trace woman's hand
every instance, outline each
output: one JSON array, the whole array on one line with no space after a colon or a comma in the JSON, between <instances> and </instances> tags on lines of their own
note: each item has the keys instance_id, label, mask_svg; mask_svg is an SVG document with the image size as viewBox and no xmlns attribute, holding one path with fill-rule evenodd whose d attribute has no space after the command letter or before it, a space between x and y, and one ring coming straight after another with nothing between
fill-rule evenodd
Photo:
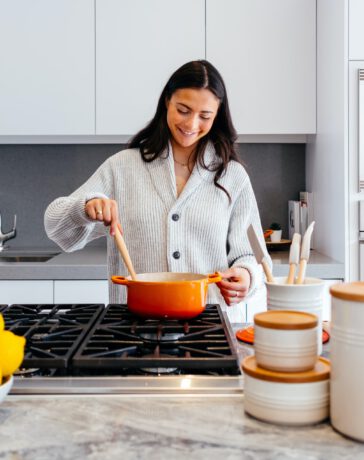
<instances>
[{"instance_id":1,"label":"woman's hand","mask_svg":"<svg viewBox=\"0 0 364 460\"><path fill-rule=\"evenodd\" d=\"M88 217L92 220L96 220L104 223L105 226L110 226L110 235L114 236L117 228L123 233L120 221L118 215L118 206L115 200L100 198L96 198L90 200L86 202L85 208L85 212Z\"/></svg>"},{"instance_id":2,"label":"woman's hand","mask_svg":"<svg viewBox=\"0 0 364 460\"><path fill-rule=\"evenodd\" d=\"M223 280L217 284L224 299L227 305L230 306L240 302L245 298L248 292L250 286L251 280L250 272L246 269L241 267L234 267L229 269L224 272L219 272Z\"/></svg>"}]
</instances>

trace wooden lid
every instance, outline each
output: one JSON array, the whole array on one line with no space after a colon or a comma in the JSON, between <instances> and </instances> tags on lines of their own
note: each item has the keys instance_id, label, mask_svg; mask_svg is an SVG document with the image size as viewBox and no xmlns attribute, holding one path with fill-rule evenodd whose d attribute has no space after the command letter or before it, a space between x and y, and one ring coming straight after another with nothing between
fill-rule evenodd
<instances>
[{"instance_id":1,"label":"wooden lid","mask_svg":"<svg viewBox=\"0 0 364 460\"><path fill-rule=\"evenodd\" d=\"M342 283L336 284L330 287L330 292L332 296L338 298L346 300L355 301L361 302L364 301L364 282L353 282L349 283Z\"/></svg>"},{"instance_id":2,"label":"wooden lid","mask_svg":"<svg viewBox=\"0 0 364 460\"><path fill-rule=\"evenodd\" d=\"M281 383L307 383L327 380L330 375L330 363L326 358L319 357L315 366L312 370L301 372L291 372L293 373L271 371L257 366L255 356L249 356L244 359L242 363L242 368L245 373L257 379L262 380Z\"/></svg>"},{"instance_id":3,"label":"wooden lid","mask_svg":"<svg viewBox=\"0 0 364 460\"><path fill-rule=\"evenodd\" d=\"M270 329L289 330L297 330L310 329L316 327L318 323L318 319L316 315L309 313L297 311L282 310L270 310L265 312L259 313L254 316L254 323L259 326Z\"/></svg>"}]
</instances>

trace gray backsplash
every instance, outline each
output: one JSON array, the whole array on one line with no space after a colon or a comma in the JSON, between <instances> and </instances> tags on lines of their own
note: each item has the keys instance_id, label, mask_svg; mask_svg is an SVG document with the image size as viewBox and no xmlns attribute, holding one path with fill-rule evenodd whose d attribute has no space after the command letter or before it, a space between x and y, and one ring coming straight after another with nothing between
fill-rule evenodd
<instances>
[{"instance_id":1,"label":"gray backsplash","mask_svg":"<svg viewBox=\"0 0 364 460\"><path fill-rule=\"evenodd\" d=\"M48 204L57 197L67 195L80 186L97 168L106 158L122 149L124 145L116 144L98 144L96 145L0 145L0 211L2 215L2 227L4 232L10 230L13 220L13 214L17 214L18 221L16 238L7 243L12 247L57 247L46 236L43 224L43 215ZM267 228L273 221L282 223L283 235L287 237L287 200L298 198L298 192L305 189L305 144L239 144L239 151L252 182L260 211L263 228ZM96 245L104 245L102 240L92 243Z\"/></svg>"}]
</instances>

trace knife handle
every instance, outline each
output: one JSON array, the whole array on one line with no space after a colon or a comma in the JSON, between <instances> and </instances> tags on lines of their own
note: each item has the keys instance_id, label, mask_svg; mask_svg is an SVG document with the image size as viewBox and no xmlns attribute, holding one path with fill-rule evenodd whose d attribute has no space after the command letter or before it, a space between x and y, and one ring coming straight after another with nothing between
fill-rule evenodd
<instances>
[{"instance_id":1,"label":"knife handle","mask_svg":"<svg viewBox=\"0 0 364 460\"><path fill-rule=\"evenodd\" d=\"M263 259L261 262L264 272L268 282L275 283L275 281L270 269L270 268L267 262Z\"/></svg>"}]
</instances>

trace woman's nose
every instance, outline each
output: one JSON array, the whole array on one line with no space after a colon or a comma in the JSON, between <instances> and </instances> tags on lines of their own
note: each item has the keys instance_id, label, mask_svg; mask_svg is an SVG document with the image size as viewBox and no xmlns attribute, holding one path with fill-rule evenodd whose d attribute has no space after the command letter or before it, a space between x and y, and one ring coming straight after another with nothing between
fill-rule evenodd
<instances>
[{"instance_id":1,"label":"woman's nose","mask_svg":"<svg viewBox=\"0 0 364 460\"><path fill-rule=\"evenodd\" d=\"M186 122L186 129L190 131L192 131L198 127L198 121L199 123L198 115L191 115Z\"/></svg>"}]
</instances>

